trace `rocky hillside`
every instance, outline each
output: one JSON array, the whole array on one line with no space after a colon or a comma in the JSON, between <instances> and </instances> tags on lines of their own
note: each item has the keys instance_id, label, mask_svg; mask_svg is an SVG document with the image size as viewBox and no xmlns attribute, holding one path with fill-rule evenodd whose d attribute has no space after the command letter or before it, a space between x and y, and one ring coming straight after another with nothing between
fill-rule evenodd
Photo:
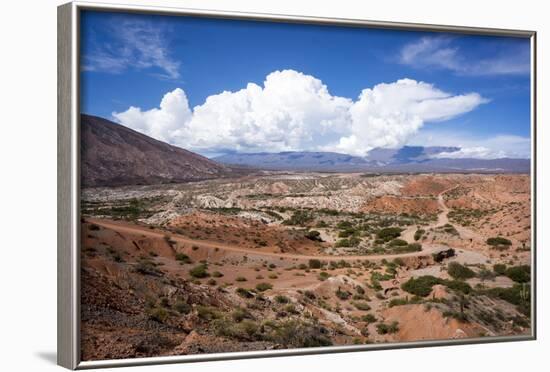
<instances>
[{"instance_id":1,"label":"rocky hillside","mask_svg":"<svg viewBox=\"0 0 550 372\"><path fill-rule=\"evenodd\" d=\"M192 181L222 177L234 174L235 170L197 154L154 139L119 124L114 123L102 118L81 114L81 182L83 187L112 186L151 184Z\"/></svg>"}]
</instances>

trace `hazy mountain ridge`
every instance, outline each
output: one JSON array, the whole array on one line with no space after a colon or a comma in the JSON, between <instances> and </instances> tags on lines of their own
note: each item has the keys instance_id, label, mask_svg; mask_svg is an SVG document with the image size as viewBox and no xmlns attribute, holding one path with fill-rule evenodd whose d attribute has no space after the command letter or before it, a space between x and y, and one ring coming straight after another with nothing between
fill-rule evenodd
<instances>
[{"instance_id":1,"label":"hazy mountain ridge","mask_svg":"<svg viewBox=\"0 0 550 372\"><path fill-rule=\"evenodd\" d=\"M276 170L342 171L408 172L502 172L525 173L530 171L530 159L517 159L503 158L499 159L451 158L439 158L433 157L438 154L459 151L460 147L440 146L427 147L417 146L405 146L399 149L387 149L377 148L370 151L367 156L362 157L330 152L296 152L233 154L219 156L213 159L222 163Z\"/></svg>"}]
</instances>

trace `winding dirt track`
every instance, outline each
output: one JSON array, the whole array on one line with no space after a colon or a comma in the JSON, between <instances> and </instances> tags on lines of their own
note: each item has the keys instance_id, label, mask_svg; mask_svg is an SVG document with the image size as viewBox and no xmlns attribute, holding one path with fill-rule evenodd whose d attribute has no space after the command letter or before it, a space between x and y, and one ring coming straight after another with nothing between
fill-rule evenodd
<instances>
[{"instance_id":1,"label":"winding dirt track","mask_svg":"<svg viewBox=\"0 0 550 372\"><path fill-rule=\"evenodd\" d=\"M212 249L219 249L244 254L251 256L261 256L275 258L284 258L294 260L300 260L319 259L329 261L337 261L376 260L426 256L447 249L447 247L427 243L423 245L422 251L416 252L396 254L370 255L333 256L329 255L303 255L287 253L281 253L257 251L230 244L204 240L197 240L178 234L170 233L172 240L182 243L195 245L201 247ZM162 238L165 236L166 232L151 229L141 226L118 221L90 218L89 221L93 223L115 231L141 235L149 237ZM425 229L436 228L449 223L447 215L449 210L444 201L444 194L454 189L459 186L455 186L445 190L438 194L438 201L441 211L438 215L437 221L432 224L425 227ZM414 242L414 234L416 230L416 226L412 226L403 232L402 238L410 243ZM478 235L471 231L461 227L461 232L471 236Z\"/></svg>"},{"instance_id":2,"label":"winding dirt track","mask_svg":"<svg viewBox=\"0 0 550 372\"><path fill-rule=\"evenodd\" d=\"M300 260L319 259L329 261L338 261L342 260L347 261L392 259L396 258L426 256L444 249L446 247L433 246L429 246L421 251L408 253L396 254L372 255L339 256L321 255L303 255L287 253L264 252L252 250L229 244L205 240L199 240L191 239L185 236L173 233L170 234L171 239L177 242L195 245L201 247L212 249L219 249L248 255L249 256L261 256L275 258L284 258L294 260ZM100 219L89 218L88 221L95 224L115 231L139 235L156 238L163 238L167 233L157 230L152 230L146 227L130 224L123 222Z\"/></svg>"}]
</instances>

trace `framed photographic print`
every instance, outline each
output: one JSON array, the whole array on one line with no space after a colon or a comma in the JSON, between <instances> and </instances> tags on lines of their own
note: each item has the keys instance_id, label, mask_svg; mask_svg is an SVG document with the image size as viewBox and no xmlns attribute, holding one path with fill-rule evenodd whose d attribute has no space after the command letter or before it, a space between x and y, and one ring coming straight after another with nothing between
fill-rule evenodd
<instances>
[{"instance_id":1,"label":"framed photographic print","mask_svg":"<svg viewBox=\"0 0 550 372\"><path fill-rule=\"evenodd\" d=\"M536 190L535 31L526 31L393 23L359 20L99 4L74 2L58 7L58 363L72 369L475 343L529 340L535 339L535 207Z\"/></svg>"}]
</instances>

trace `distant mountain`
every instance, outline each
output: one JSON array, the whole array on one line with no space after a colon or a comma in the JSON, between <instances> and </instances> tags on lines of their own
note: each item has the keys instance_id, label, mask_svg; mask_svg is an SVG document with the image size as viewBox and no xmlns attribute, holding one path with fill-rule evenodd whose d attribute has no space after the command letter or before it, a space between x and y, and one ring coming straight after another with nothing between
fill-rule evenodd
<instances>
[{"instance_id":1,"label":"distant mountain","mask_svg":"<svg viewBox=\"0 0 550 372\"><path fill-rule=\"evenodd\" d=\"M414 146L405 146L398 149L392 149L376 148L368 152L367 156L365 157L367 160L376 162L381 165L384 164L400 164L420 162L433 159L433 156L445 152L452 152L459 151L460 147L454 147L434 146L430 147Z\"/></svg>"},{"instance_id":2,"label":"distant mountain","mask_svg":"<svg viewBox=\"0 0 550 372\"><path fill-rule=\"evenodd\" d=\"M379 148L371 150L366 157L362 157L330 152L296 152L232 154L217 157L213 160L226 164L247 166L271 170L288 170L340 172L351 171L382 172L501 172L526 173L530 171L530 159L479 159L467 158L461 159L437 158L433 156L441 153L459 151L460 147L448 147L440 146L434 147L406 146L398 149L385 149Z\"/></svg>"},{"instance_id":3,"label":"distant mountain","mask_svg":"<svg viewBox=\"0 0 550 372\"><path fill-rule=\"evenodd\" d=\"M375 163L367 161L365 158L332 152L287 152L271 153L263 152L261 153L253 153L231 154L215 157L214 160L226 164L239 165L243 165L265 169L278 170L276 169L293 170L330 170L334 171L341 170L346 170L361 169Z\"/></svg>"},{"instance_id":4,"label":"distant mountain","mask_svg":"<svg viewBox=\"0 0 550 372\"><path fill-rule=\"evenodd\" d=\"M182 182L222 177L233 174L235 170L197 154L154 139L126 127L101 118L82 114L81 119L81 183L83 187L104 186L114 186Z\"/></svg>"}]
</instances>

